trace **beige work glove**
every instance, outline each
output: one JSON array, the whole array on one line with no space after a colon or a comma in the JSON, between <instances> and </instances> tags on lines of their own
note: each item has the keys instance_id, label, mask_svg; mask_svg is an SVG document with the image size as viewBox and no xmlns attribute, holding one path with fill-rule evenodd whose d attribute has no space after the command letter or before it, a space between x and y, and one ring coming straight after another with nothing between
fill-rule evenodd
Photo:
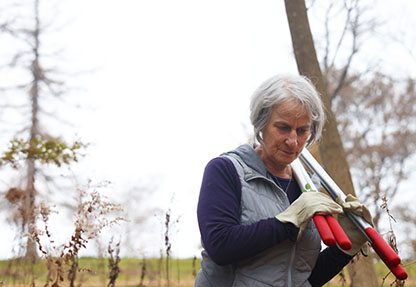
<instances>
[{"instance_id":1,"label":"beige work glove","mask_svg":"<svg viewBox=\"0 0 416 287\"><path fill-rule=\"evenodd\" d=\"M364 244L368 241L365 237L355 225L351 221L345 214L338 214L337 218L339 223L352 243L352 248L349 250L344 250L340 248L343 252L351 256L353 256L360 251L360 249L364 247ZM366 206L355 197L349 194L345 199L345 203L338 199L339 204L343 207L344 211L348 211L353 213L361 217L373 226L374 226L371 214Z\"/></svg>"},{"instance_id":2,"label":"beige work glove","mask_svg":"<svg viewBox=\"0 0 416 287\"><path fill-rule=\"evenodd\" d=\"M327 195L323 193L319 192L303 192L288 208L281 213L275 216L276 219L284 223L289 222L291 223L300 229L299 233L298 238L299 239L303 231L311 219L315 214L327 215L328 214L338 214L343 212L342 207Z\"/></svg>"}]
</instances>

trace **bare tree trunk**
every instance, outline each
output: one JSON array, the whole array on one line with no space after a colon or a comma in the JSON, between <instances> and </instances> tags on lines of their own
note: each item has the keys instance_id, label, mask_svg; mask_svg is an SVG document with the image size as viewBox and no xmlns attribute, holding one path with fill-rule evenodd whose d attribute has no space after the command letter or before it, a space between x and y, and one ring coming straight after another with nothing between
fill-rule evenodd
<instances>
[{"instance_id":1,"label":"bare tree trunk","mask_svg":"<svg viewBox=\"0 0 416 287\"><path fill-rule=\"evenodd\" d=\"M348 270L351 281L351 286L354 287L380 286L379 282L373 261L373 253L370 253L366 258L360 254L353 259L348 266Z\"/></svg>"},{"instance_id":2,"label":"bare tree trunk","mask_svg":"<svg viewBox=\"0 0 416 287\"><path fill-rule=\"evenodd\" d=\"M35 174L35 164L33 160L28 160L27 178L26 195L26 199L25 197L26 202L25 206L23 222L23 227L26 228L29 234L33 234L35 231L35 216L34 212L35 206L35 201L36 191L34 186ZM26 247L25 258L30 261L35 262L38 257L37 252L36 243L29 237L27 240Z\"/></svg>"},{"instance_id":3,"label":"bare tree trunk","mask_svg":"<svg viewBox=\"0 0 416 287\"><path fill-rule=\"evenodd\" d=\"M35 0L34 6L35 16L35 28L32 32L33 41L34 43L32 53L33 51L33 57L31 70L33 79L29 94L31 101L31 119L29 140L31 149L37 135L39 134L38 116L39 112L39 84L42 79L42 72L40 68L39 57L39 36L40 32L39 9L39 0ZM36 170L35 161L32 157L27 159L26 192L26 209L24 221L26 223L29 234L33 234L35 227L35 207L36 191L35 184ZM28 238L26 249L26 253L25 255L26 259L36 260L38 256L36 250L36 243Z\"/></svg>"},{"instance_id":4,"label":"bare tree trunk","mask_svg":"<svg viewBox=\"0 0 416 287\"><path fill-rule=\"evenodd\" d=\"M323 101L327 112L328 120L325 126L322 141L319 148L321 159L326 170L346 194L355 194L349 169L340 135L338 131L335 117L331 109L330 102L326 93L325 83L317 58L314 44L307 15L307 12L304 0L285 0L286 10L292 41L295 56L299 73L309 78L315 85ZM378 286L377 277L372 260L362 260L357 258L354 263L349 265L349 271L353 287L360 286L374 287Z\"/></svg>"}]
</instances>

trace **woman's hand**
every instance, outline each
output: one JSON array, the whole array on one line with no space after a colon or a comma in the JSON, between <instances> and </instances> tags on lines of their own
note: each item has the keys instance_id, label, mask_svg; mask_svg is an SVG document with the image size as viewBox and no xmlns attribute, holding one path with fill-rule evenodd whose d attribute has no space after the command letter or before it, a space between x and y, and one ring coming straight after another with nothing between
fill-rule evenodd
<instances>
[{"instance_id":1,"label":"woman's hand","mask_svg":"<svg viewBox=\"0 0 416 287\"><path fill-rule=\"evenodd\" d=\"M367 241L366 237L362 234L360 230L355 226L345 214L339 214L337 217L338 221L343 229L350 240L352 244L352 248L349 250L341 250L345 253L349 255L354 256L363 246ZM361 217L369 223L374 226L373 220L371 215L367 207L360 201L352 195L347 195L344 202L341 203L344 210L351 212Z\"/></svg>"},{"instance_id":2,"label":"woman's hand","mask_svg":"<svg viewBox=\"0 0 416 287\"><path fill-rule=\"evenodd\" d=\"M328 214L338 214L343 212L342 207L327 195L323 193L319 192L303 192L286 210L279 214L274 217L281 222L289 222L298 227L302 231L306 226L315 214L327 215Z\"/></svg>"}]
</instances>

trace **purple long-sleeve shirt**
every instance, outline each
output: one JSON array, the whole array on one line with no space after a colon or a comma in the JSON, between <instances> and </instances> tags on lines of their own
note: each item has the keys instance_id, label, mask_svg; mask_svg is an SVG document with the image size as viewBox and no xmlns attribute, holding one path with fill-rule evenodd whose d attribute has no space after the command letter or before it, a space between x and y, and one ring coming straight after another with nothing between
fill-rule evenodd
<instances>
[{"instance_id":1,"label":"purple long-sleeve shirt","mask_svg":"<svg viewBox=\"0 0 416 287\"><path fill-rule=\"evenodd\" d=\"M205 170L202 182L197 211L198 219L202 242L206 251L213 261L220 265L232 264L240 260L246 259L275 245L287 239L295 240L298 229L290 223L282 223L273 217L248 225L241 225L240 220L241 183L237 172L231 160L225 157L217 157L209 162ZM337 246L327 248L321 252L309 280L312 286L320 286L324 284L339 272L353 258L340 251ZM290 204L302 194L296 182L281 178L274 178L275 182L286 191Z\"/></svg>"}]
</instances>

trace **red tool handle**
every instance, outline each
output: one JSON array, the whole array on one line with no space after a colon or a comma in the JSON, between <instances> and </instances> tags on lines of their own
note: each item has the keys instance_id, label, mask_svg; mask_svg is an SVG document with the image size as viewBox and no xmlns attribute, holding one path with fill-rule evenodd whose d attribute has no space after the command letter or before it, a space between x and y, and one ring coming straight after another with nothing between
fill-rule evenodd
<instances>
[{"instance_id":1,"label":"red tool handle","mask_svg":"<svg viewBox=\"0 0 416 287\"><path fill-rule=\"evenodd\" d=\"M400 258L377 231L373 227L369 227L364 230L372 242L371 245L378 255L394 275L400 280L404 280L409 276L400 264ZM323 242L328 246L333 246L337 242L340 247L345 250L349 250L352 246L350 241L341 227L334 217L331 216L315 215L313 219Z\"/></svg>"},{"instance_id":2,"label":"red tool handle","mask_svg":"<svg viewBox=\"0 0 416 287\"><path fill-rule=\"evenodd\" d=\"M384 239L375 229L371 227L367 227L365 230L366 233L371 240L372 242L371 244L373 248L382 260L387 264L391 266L397 266L401 261L400 257L396 254L394 250L390 247Z\"/></svg>"},{"instance_id":3,"label":"red tool handle","mask_svg":"<svg viewBox=\"0 0 416 287\"><path fill-rule=\"evenodd\" d=\"M348 237L338 222L334 217L329 215L330 216L326 216L326 219L328 224L332 231L339 246L344 250L349 250L352 248L352 244Z\"/></svg>"},{"instance_id":4,"label":"red tool handle","mask_svg":"<svg viewBox=\"0 0 416 287\"><path fill-rule=\"evenodd\" d=\"M322 240L327 246L331 246L335 245L336 241L336 240L332 231L324 215L314 215L313 218L315 224Z\"/></svg>"},{"instance_id":5,"label":"red tool handle","mask_svg":"<svg viewBox=\"0 0 416 287\"><path fill-rule=\"evenodd\" d=\"M397 279L401 280L405 280L408 276L408 275L404 269L400 264L395 266L390 266L390 265L386 263L387 266L390 270L396 277Z\"/></svg>"},{"instance_id":6,"label":"red tool handle","mask_svg":"<svg viewBox=\"0 0 416 287\"><path fill-rule=\"evenodd\" d=\"M325 216L321 215L315 215L313 218L316 226L323 242L328 246L333 246L337 242L340 247L344 250L348 250L351 249L352 245L351 241L349 239L342 228L333 216L329 215Z\"/></svg>"},{"instance_id":7,"label":"red tool handle","mask_svg":"<svg viewBox=\"0 0 416 287\"><path fill-rule=\"evenodd\" d=\"M367 227L365 230L366 233L371 240L372 241L371 245L380 258L398 279L403 280L407 278L408 276L406 272L400 264L401 260L399 256L395 252L387 243L384 239L375 229L371 227Z\"/></svg>"}]
</instances>

